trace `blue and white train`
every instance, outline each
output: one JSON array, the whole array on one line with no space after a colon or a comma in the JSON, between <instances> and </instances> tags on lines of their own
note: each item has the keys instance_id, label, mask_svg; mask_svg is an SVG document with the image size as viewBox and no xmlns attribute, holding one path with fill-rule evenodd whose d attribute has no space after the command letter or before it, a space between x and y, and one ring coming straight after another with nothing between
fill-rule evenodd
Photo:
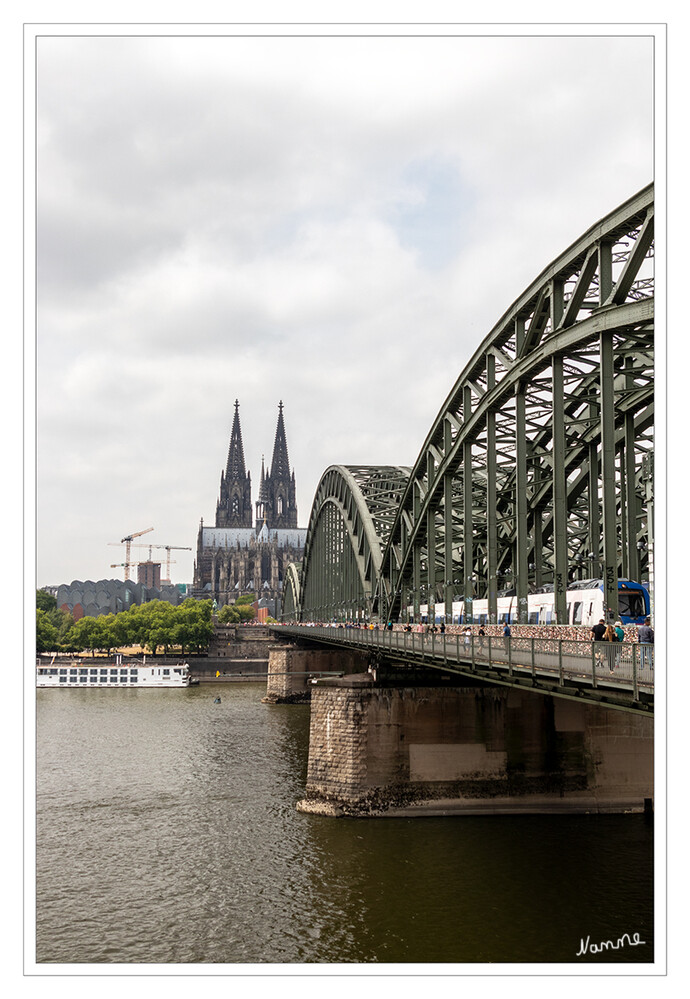
<instances>
[{"instance_id":1,"label":"blue and white train","mask_svg":"<svg viewBox=\"0 0 690 999\"><path fill-rule=\"evenodd\" d=\"M603 580L591 579L573 582L566 593L568 624L591 626L602 619L608 620L604 604L604 589ZM650 612L649 592L643 584L628 580L618 579L618 606L615 618L625 624L642 624ZM539 592L528 594L528 624L556 624L553 587L542 587ZM464 615L464 601L454 602L452 606L452 623L488 624L488 601L484 599L473 600L471 615ZM517 596L513 590L500 593L497 600L498 623L518 623ZM445 604L437 603L434 608L436 623L445 619ZM428 620L428 605L420 606L422 621ZM407 610L412 613L412 607Z\"/></svg>"}]
</instances>

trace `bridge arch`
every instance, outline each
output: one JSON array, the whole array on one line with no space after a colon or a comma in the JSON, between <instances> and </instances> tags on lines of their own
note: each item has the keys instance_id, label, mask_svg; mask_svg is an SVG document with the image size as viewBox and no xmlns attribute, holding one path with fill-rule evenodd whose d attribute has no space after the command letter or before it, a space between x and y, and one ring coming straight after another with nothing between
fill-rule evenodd
<instances>
[{"instance_id":1,"label":"bridge arch","mask_svg":"<svg viewBox=\"0 0 690 999\"><path fill-rule=\"evenodd\" d=\"M574 579L603 579L608 608L617 608L617 578L642 579L653 575L654 287L653 259L654 193L651 184L593 226L540 273L489 332L459 376L434 421L413 467L334 465L327 469L319 483L310 517L301 574L292 585L292 612L303 620L379 617L390 620L444 602L446 617L453 602L461 601L466 617L471 618L474 599L487 599L489 622L496 622L498 593L504 589L517 595L518 620L527 622L527 593L545 587L554 589L556 621L567 622L566 589Z\"/></svg>"},{"instance_id":2,"label":"bridge arch","mask_svg":"<svg viewBox=\"0 0 690 999\"><path fill-rule=\"evenodd\" d=\"M382 616L395 617L411 605L418 616L420 605L461 600L469 618L474 598L488 598L489 621L495 621L498 590L511 588L517 595L520 620L527 621L527 592L545 585L554 587L557 621L566 622L566 589L572 578L603 578L609 607L617 607L617 577L639 578L653 545L651 483L653 464L653 238L654 204L651 184L594 226L546 268L502 316L461 373L433 423L412 470L382 557L376 605Z\"/></svg>"},{"instance_id":3,"label":"bridge arch","mask_svg":"<svg viewBox=\"0 0 690 999\"><path fill-rule=\"evenodd\" d=\"M372 616L374 599L380 575L382 553L393 523L411 469L394 466L356 466L332 465L325 471L317 488L308 525L301 571L299 601L301 619L314 621L367 619Z\"/></svg>"},{"instance_id":4,"label":"bridge arch","mask_svg":"<svg viewBox=\"0 0 690 999\"><path fill-rule=\"evenodd\" d=\"M296 622L300 620L301 564L291 563L287 567L283 583L282 607L281 614L282 620L286 622Z\"/></svg>"}]
</instances>

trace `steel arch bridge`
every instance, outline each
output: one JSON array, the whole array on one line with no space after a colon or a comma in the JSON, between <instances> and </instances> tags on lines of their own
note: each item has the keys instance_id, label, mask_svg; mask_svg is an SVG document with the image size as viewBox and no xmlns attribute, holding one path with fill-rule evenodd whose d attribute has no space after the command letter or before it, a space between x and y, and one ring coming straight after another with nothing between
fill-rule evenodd
<instances>
[{"instance_id":1,"label":"steel arch bridge","mask_svg":"<svg viewBox=\"0 0 690 999\"><path fill-rule=\"evenodd\" d=\"M566 589L572 579L603 578L607 607L617 608L617 578L644 579L652 572L654 382L653 377L654 289L653 258L654 193L651 184L594 226L547 267L505 313L476 350L441 407L412 468L330 466L319 483L309 522L303 563L287 573L283 620L317 620L357 618L394 620L421 607L461 600L469 617L474 599L488 600L488 621L496 623L498 592L509 589L517 595L518 621L527 622L527 594L544 586L553 587L557 622L567 622Z\"/></svg>"}]
</instances>

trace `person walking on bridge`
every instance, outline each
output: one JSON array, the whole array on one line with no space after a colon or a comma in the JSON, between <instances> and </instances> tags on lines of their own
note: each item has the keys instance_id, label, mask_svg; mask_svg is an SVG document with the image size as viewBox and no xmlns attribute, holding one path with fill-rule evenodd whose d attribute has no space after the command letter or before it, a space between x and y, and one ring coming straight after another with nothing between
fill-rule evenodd
<instances>
[{"instance_id":1,"label":"person walking on bridge","mask_svg":"<svg viewBox=\"0 0 690 999\"><path fill-rule=\"evenodd\" d=\"M606 625L604 619L600 619L598 623L592 626L591 630L592 642L597 643L596 660L599 664L603 663L604 656L600 643L604 640L604 636L606 631Z\"/></svg>"},{"instance_id":2,"label":"person walking on bridge","mask_svg":"<svg viewBox=\"0 0 690 999\"><path fill-rule=\"evenodd\" d=\"M616 667L620 666L623 650L622 642L624 642L625 634L621 621L617 620L614 625L614 630L616 637L617 644L615 663Z\"/></svg>"},{"instance_id":3,"label":"person walking on bridge","mask_svg":"<svg viewBox=\"0 0 690 999\"><path fill-rule=\"evenodd\" d=\"M639 626L638 631L638 641L641 647L641 664L644 669L647 665L653 670L653 656L654 632L651 626L651 621L649 617L646 617L643 625Z\"/></svg>"},{"instance_id":4,"label":"person walking on bridge","mask_svg":"<svg viewBox=\"0 0 690 999\"><path fill-rule=\"evenodd\" d=\"M603 638L603 641L607 643L606 652L610 673L613 674L616 663L616 645L618 641L616 634L612 625L608 624L606 627Z\"/></svg>"}]
</instances>

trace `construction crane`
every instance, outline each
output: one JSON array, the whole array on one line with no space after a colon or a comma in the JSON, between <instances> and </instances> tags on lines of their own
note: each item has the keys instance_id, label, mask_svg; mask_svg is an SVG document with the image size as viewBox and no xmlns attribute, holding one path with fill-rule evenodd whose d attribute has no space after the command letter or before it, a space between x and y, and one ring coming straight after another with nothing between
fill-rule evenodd
<instances>
[{"instance_id":1,"label":"construction crane","mask_svg":"<svg viewBox=\"0 0 690 999\"><path fill-rule=\"evenodd\" d=\"M124 578L126 582L130 578L129 574L131 550L131 543L134 538L141 536L154 530L154 528L153 527L127 535L118 543L108 543L111 545L122 544L126 544L125 563L122 563L125 569Z\"/></svg>"},{"instance_id":2,"label":"construction crane","mask_svg":"<svg viewBox=\"0 0 690 999\"><path fill-rule=\"evenodd\" d=\"M149 552L149 561L152 557L152 552L154 548L163 548L166 552L166 581L170 583L170 567L171 563L170 552L173 550L192 550L192 548L188 546L174 546L158 544L144 545L135 545L132 547L144 548L148 548Z\"/></svg>"}]
</instances>

